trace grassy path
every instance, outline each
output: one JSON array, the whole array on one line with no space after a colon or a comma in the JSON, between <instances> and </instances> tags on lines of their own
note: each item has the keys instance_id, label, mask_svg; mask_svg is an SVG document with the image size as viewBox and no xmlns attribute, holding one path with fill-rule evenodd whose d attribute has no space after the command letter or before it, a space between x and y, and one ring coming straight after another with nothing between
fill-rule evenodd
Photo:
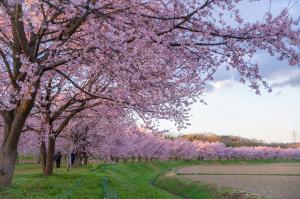
<instances>
[{"instance_id":1,"label":"grassy path","mask_svg":"<svg viewBox=\"0 0 300 199\"><path fill-rule=\"evenodd\" d=\"M142 199L143 198L157 198L172 199L177 197L157 187L153 183L153 181L158 174L163 171L167 171L168 169L180 166L184 166L196 163L189 163L182 161L168 161L170 162L136 163L125 163L105 165L92 165L67 171L65 168L55 169L55 174L49 177L45 177L41 173L40 165L34 164L21 164L17 165L12 188L0 188L0 193L1 199L80 199L118 198Z\"/></svg>"},{"instance_id":2,"label":"grassy path","mask_svg":"<svg viewBox=\"0 0 300 199\"><path fill-rule=\"evenodd\" d=\"M245 162L239 161L203 162L191 161L168 161L164 162L154 161L156 162L126 163L103 165L92 165L67 171L65 167L55 170L55 175L48 177L44 177L41 173L40 165L34 164L21 164L17 165L12 188L0 188L0 198L3 199L99 199L103 198L112 199L144 199L148 198L161 199L173 199L185 197L187 193L193 193L200 197L192 197L193 198L218 198L213 195L214 190L209 187L195 187L191 190L189 189L191 184L187 186L187 189L183 189L187 183L182 181L175 184L173 180L160 178L159 175L175 168L199 164L245 164ZM257 161L246 162L258 164ZM268 163L269 161L258 162L261 163ZM199 192L192 192L195 188ZM174 196L174 193L183 197ZM175 189L177 192L172 191ZM206 197L208 195L211 197Z\"/></svg>"}]
</instances>

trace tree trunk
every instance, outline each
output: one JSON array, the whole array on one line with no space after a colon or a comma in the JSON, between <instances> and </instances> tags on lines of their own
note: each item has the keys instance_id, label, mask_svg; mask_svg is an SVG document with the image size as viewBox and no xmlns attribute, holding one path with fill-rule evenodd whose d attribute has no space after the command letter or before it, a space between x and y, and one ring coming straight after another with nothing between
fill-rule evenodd
<instances>
[{"instance_id":1,"label":"tree trunk","mask_svg":"<svg viewBox=\"0 0 300 199\"><path fill-rule=\"evenodd\" d=\"M55 138L51 136L49 136L48 141L48 147L47 151L46 166L44 171L44 175L49 176L53 174L53 161L55 150Z\"/></svg>"},{"instance_id":2,"label":"tree trunk","mask_svg":"<svg viewBox=\"0 0 300 199\"><path fill-rule=\"evenodd\" d=\"M47 155L46 145L44 141L42 141L40 147L40 154L42 166L43 173L47 172L46 171Z\"/></svg>"},{"instance_id":3,"label":"tree trunk","mask_svg":"<svg viewBox=\"0 0 300 199\"><path fill-rule=\"evenodd\" d=\"M88 163L88 156L86 152L84 155L84 165L87 165Z\"/></svg>"},{"instance_id":4,"label":"tree trunk","mask_svg":"<svg viewBox=\"0 0 300 199\"><path fill-rule=\"evenodd\" d=\"M41 160L42 162L41 157L40 153L37 157L37 164L41 164Z\"/></svg>"},{"instance_id":5,"label":"tree trunk","mask_svg":"<svg viewBox=\"0 0 300 199\"><path fill-rule=\"evenodd\" d=\"M73 167L81 167L82 165L82 153L81 152L77 152L75 158L74 164Z\"/></svg>"},{"instance_id":6,"label":"tree trunk","mask_svg":"<svg viewBox=\"0 0 300 199\"><path fill-rule=\"evenodd\" d=\"M21 109L21 113L16 115L14 114L14 110L4 112L2 115L4 122L4 127L3 142L0 149L0 186L10 186L13 176L13 174L15 167L17 156L17 148L20 136L26 119L28 115L27 112L22 112L23 110L27 108L23 106L27 105L22 104L20 108Z\"/></svg>"},{"instance_id":7,"label":"tree trunk","mask_svg":"<svg viewBox=\"0 0 300 199\"><path fill-rule=\"evenodd\" d=\"M0 151L0 185L3 186L11 186L11 183L15 166L17 155L17 149L11 149L11 150L7 147L2 147Z\"/></svg>"},{"instance_id":8,"label":"tree trunk","mask_svg":"<svg viewBox=\"0 0 300 199\"><path fill-rule=\"evenodd\" d=\"M17 150L16 160L16 164L19 164L19 155Z\"/></svg>"},{"instance_id":9,"label":"tree trunk","mask_svg":"<svg viewBox=\"0 0 300 199\"><path fill-rule=\"evenodd\" d=\"M110 158L113 163L114 160L114 156L110 155Z\"/></svg>"}]
</instances>

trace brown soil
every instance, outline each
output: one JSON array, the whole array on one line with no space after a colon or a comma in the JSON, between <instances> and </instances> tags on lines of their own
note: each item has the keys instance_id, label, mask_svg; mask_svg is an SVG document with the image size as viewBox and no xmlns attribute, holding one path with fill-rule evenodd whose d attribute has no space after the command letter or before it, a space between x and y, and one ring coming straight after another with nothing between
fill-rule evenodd
<instances>
[{"instance_id":1,"label":"brown soil","mask_svg":"<svg viewBox=\"0 0 300 199\"><path fill-rule=\"evenodd\" d=\"M300 199L300 164L268 164L264 165L211 165L195 166L183 168L176 170L180 177L187 178L196 181L212 184L223 187L231 187L240 190L269 197L281 199Z\"/></svg>"},{"instance_id":2,"label":"brown soil","mask_svg":"<svg viewBox=\"0 0 300 199\"><path fill-rule=\"evenodd\" d=\"M194 166L183 168L177 170L177 173L192 174L190 173L200 174L198 173L209 174L277 174L300 175L300 164L264 164L260 165L204 165Z\"/></svg>"}]
</instances>

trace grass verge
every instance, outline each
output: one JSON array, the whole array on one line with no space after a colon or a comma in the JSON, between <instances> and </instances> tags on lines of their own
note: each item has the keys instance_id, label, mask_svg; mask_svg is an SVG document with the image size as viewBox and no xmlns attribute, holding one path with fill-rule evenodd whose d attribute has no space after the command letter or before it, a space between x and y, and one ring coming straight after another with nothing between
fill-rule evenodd
<instances>
[{"instance_id":1,"label":"grass verge","mask_svg":"<svg viewBox=\"0 0 300 199\"><path fill-rule=\"evenodd\" d=\"M115 198L128 199L144 199L149 198L156 199L193 198L213 198L215 190L203 185L194 185L188 182L182 182L172 179L161 179L161 174L176 168L200 164L248 164L271 163L277 163L281 161L163 161L156 161L152 162L140 162L113 164L89 165L81 168L77 168L70 171L66 170L65 164L59 169L55 169L53 176L44 177L41 173L41 167L37 164L17 164L15 174L13 181L13 186L9 188L0 188L0 198L3 199L96 199L103 198L110 199Z\"/></svg>"}]
</instances>

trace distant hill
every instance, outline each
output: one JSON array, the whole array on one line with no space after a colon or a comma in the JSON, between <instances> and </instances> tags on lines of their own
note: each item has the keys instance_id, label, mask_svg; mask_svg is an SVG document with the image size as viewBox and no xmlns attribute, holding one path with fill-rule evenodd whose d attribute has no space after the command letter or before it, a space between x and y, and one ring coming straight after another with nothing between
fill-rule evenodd
<instances>
[{"instance_id":1,"label":"distant hill","mask_svg":"<svg viewBox=\"0 0 300 199\"><path fill-rule=\"evenodd\" d=\"M296 142L298 143L292 143L287 146L290 148L300 148L300 142Z\"/></svg>"},{"instance_id":2,"label":"distant hill","mask_svg":"<svg viewBox=\"0 0 300 199\"><path fill-rule=\"evenodd\" d=\"M212 142L221 142L225 144L227 146L235 147L248 146L265 146L274 147L289 148L287 147L296 148L300 148L300 143L294 143L290 144L284 143L267 143L263 140L251 139L238 136L228 135L217 135L213 133L193 133L195 134L190 134L180 135L179 137L186 139L190 141L198 140Z\"/></svg>"}]
</instances>

